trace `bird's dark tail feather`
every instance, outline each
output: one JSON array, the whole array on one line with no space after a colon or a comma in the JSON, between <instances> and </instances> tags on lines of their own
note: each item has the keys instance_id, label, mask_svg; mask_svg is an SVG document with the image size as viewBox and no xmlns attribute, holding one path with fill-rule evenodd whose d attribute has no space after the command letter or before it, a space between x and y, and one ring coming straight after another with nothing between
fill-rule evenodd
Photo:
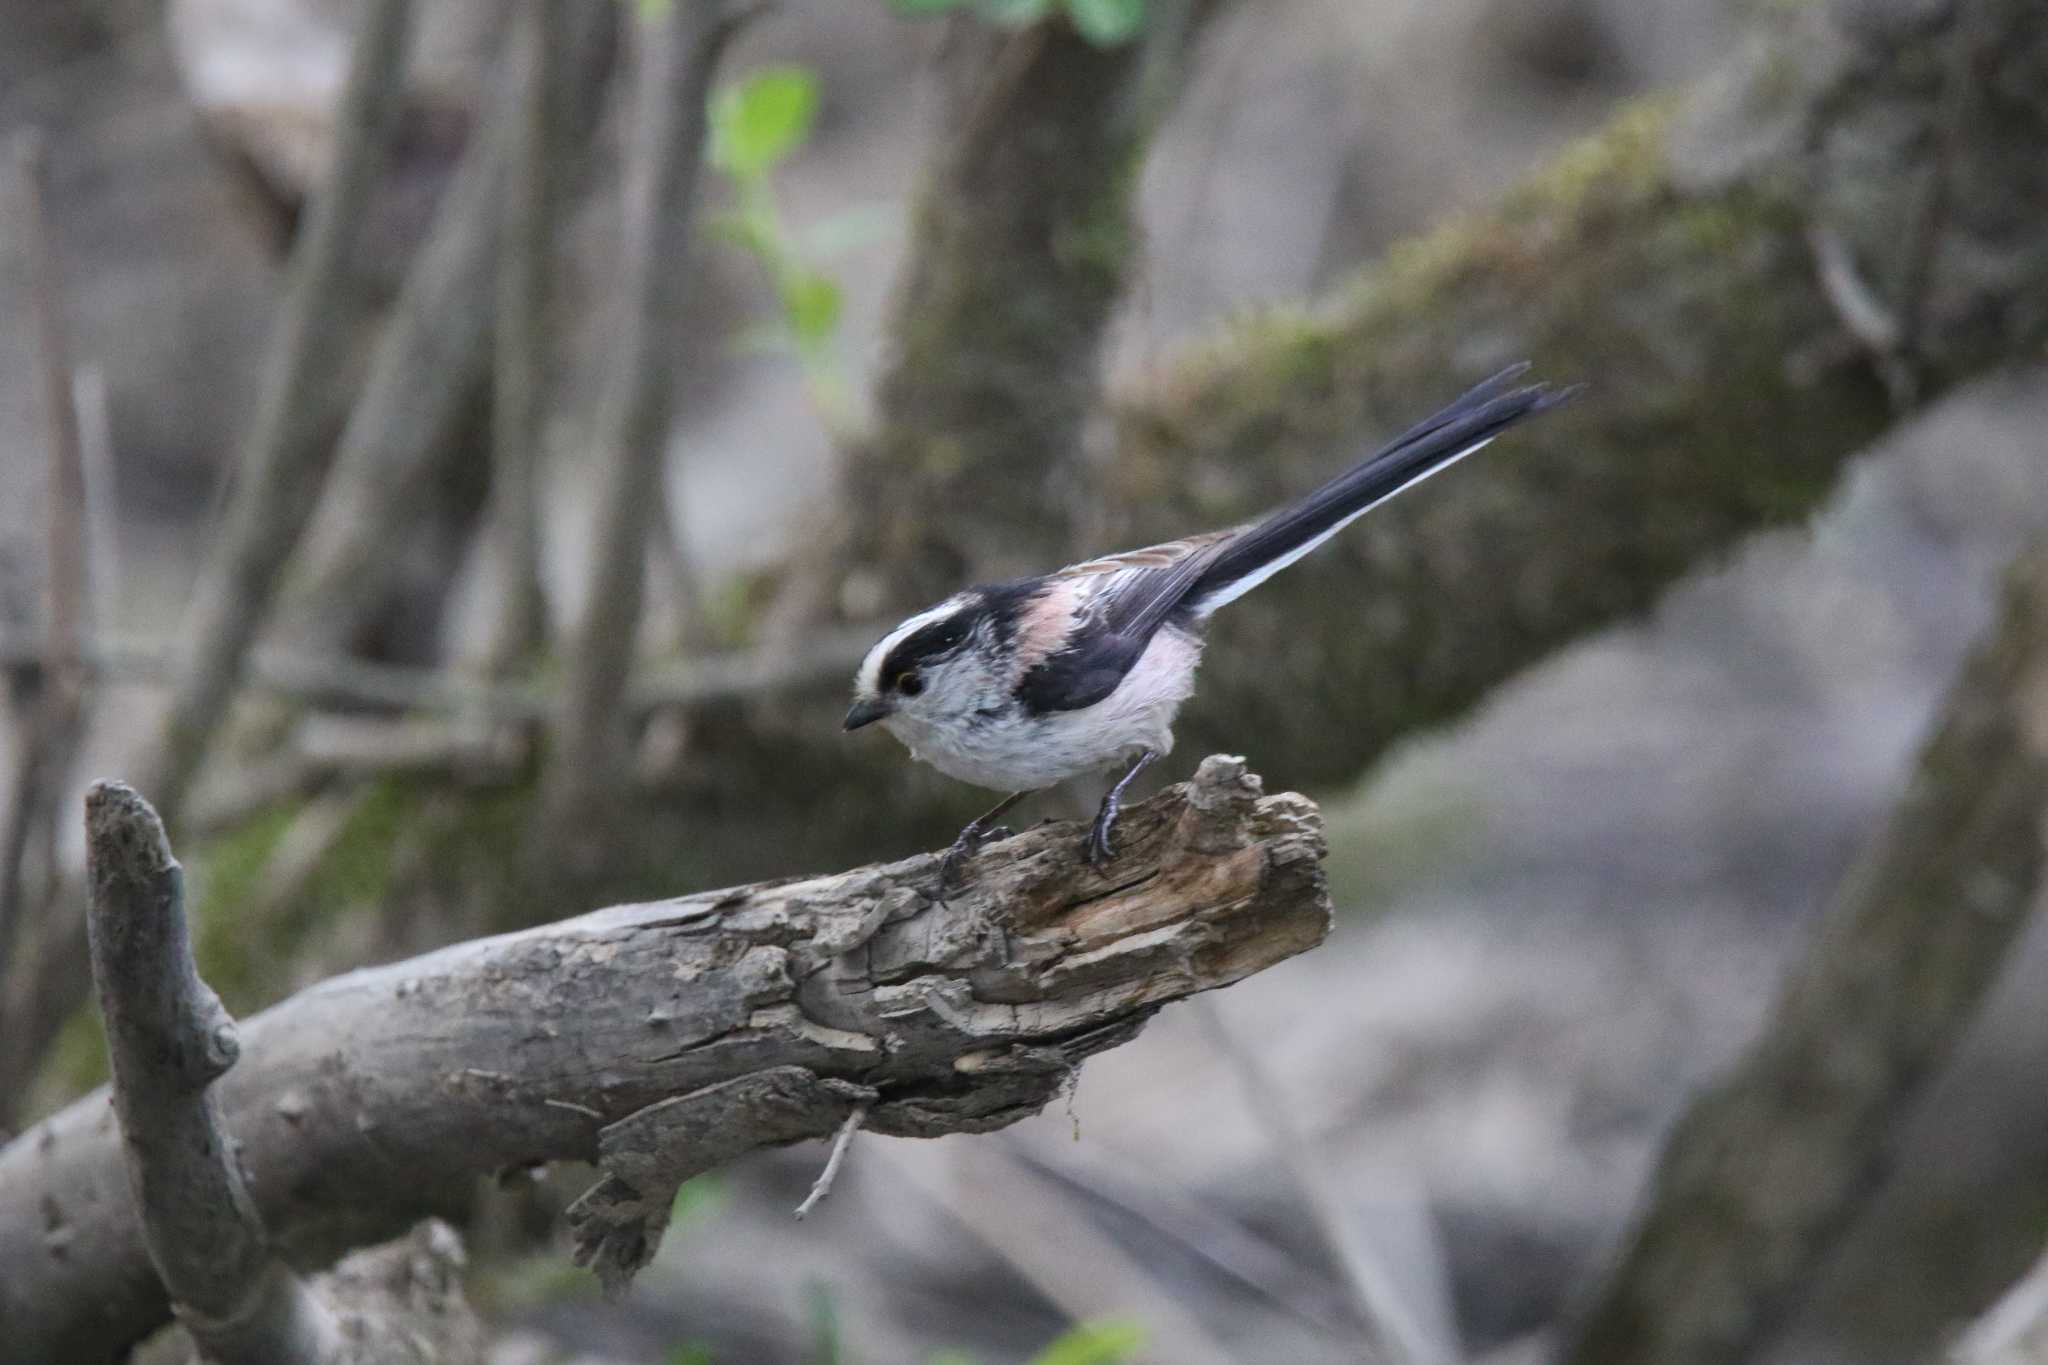
<instances>
[{"instance_id":1,"label":"bird's dark tail feather","mask_svg":"<svg viewBox=\"0 0 2048 1365\"><path fill-rule=\"evenodd\" d=\"M1364 512L1474 451L1523 419L1568 401L1582 386L1559 388L1543 384L1509 387L1530 368L1525 362L1499 372L1306 497L1278 511L1222 547L1180 599L1182 607L1202 616L1242 594L1309 552Z\"/></svg>"}]
</instances>

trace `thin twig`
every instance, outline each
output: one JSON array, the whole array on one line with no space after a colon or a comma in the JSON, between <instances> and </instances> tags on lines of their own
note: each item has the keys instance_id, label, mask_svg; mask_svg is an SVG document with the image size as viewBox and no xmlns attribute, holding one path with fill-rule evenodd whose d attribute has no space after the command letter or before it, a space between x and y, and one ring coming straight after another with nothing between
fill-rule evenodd
<instances>
[{"instance_id":1,"label":"thin twig","mask_svg":"<svg viewBox=\"0 0 2048 1365\"><path fill-rule=\"evenodd\" d=\"M1970 0L1954 0L1943 66L1942 84L1934 116L1935 146L1900 236L1900 250L1893 291L1899 334L1897 346L1904 386L1894 390L1895 406L1904 412L1917 397L1920 385L1917 372L1933 278L1943 234L1950 224L1955 167L1963 160L1969 115L1976 88L1976 68L1983 39L1978 18L1988 7Z\"/></svg>"},{"instance_id":2,"label":"thin twig","mask_svg":"<svg viewBox=\"0 0 2048 1365\"><path fill-rule=\"evenodd\" d=\"M314 201L292 261L286 297L259 390L255 416L237 463L237 481L225 522L203 569L179 639L181 651L168 715L139 768L145 786L172 825L233 696L251 644L271 604L279 574L315 511L332 460L331 423L340 406L334 376L348 367L343 352L353 335L350 281L357 242L368 219L367 205L385 160L391 125L400 104L405 51L413 12L412 0L370 0L362 14L336 124L333 169Z\"/></svg>"},{"instance_id":3,"label":"thin twig","mask_svg":"<svg viewBox=\"0 0 2048 1365\"><path fill-rule=\"evenodd\" d=\"M1291 1178L1307 1214L1318 1229L1336 1269L1350 1289L1354 1307L1369 1336L1370 1355L1397 1365L1408 1365L1457 1359L1457 1348L1434 1342L1409 1310L1385 1268L1359 1241L1342 1216L1345 1201L1319 1150L1295 1122L1292 1107L1267 1074L1262 1063L1239 1040L1212 1000L1196 1000L1196 1015L1240 1085L1254 1121L1263 1129Z\"/></svg>"},{"instance_id":4,"label":"thin twig","mask_svg":"<svg viewBox=\"0 0 2048 1365\"><path fill-rule=\"evenodd\" d=\"M482 714L494 720L535 720L556 713L562 696L558 687L531 683L482 682L447 669L390 664L343 655L324 655L260 646L250 652L247 685L304 704L462 715ZM864 624L818 630L802 647L731 651L673 665L648 666L632 681L624 702L627 714L636 716L648 710L786 693L845 678L886 626ZM122 635L102 635L85 641L84 665L94 677L135 685L168 684L173 663L169 645ZM39 682L44 658L40 643L31 635L0 626L0 665Z\"/></svg>"},{"instance_id":5,"label":"thin twig","mask_svg":"<svg viewBox=\"0 0 2048 1365\"><path fill-rule=\"evenodd\" d=\"M854 1136L866 1119L869 1105L859 1104L852 1109L836 1134L825 1166L806 1197L794 1210L794 1217L801 1222L830 1193Z\"/></svg>"},{"instance_id":6,"label":"thin twig","mask_svg":"<svg viewBox=\"0 0 2048 1365\"><path fill-rule=\"evenodd\" d=\"M466 459L466 429L476 398L490 377L508 180L522 124L522 79L511 69L494 82L486 111L438 203L430 231L406 272L403 286L370 356L359 397L342 431L330 486L293 571L280 614L281 632L298 647L333 652L350 645L407 584L403 559L389 553L393 539L419 534L441 503L437 487L452 463ZM611 64L620 5L613 0L564 0L559 114L554 165L563 173L592 159L574 146L596 122Z\"/></svg>"},{"instance_id":7,"label":"thin twig","mask_svg":"<svg viewBox=\"0 0 2048 1365\"><path fill-rule=\"evenodd\" d=\"M1225 1365L1238 1358L1218 1340L1207 1324L1162 1283L1152 1268L1091 1222L1087 1204L1025 1165L997 1143L960 1145L945 1166L902 1144L887 1144L874 1154L979 1239L1039 1293L1076 1323L1124 1315L1146 1324L1146 1359L1182 1365Z\"/></svg>"},{"instance_id":8,"label":"thin twig","mask_svg":"<svg viewBox=\"0 0 2048 1365\"><path fill-rule=\"evenodd\" d=\"M119 1119L129 1180L152 1262L204 1356L223 1365L321 1365L339 1358L343 1339L336 1321L300 1280L270 1254L226 1131L214 1084L240 1057L240 1039L233 1020L196 972L185 911L183 876L153 809L125 785L100 783L87 797L89 928L94 979L106 1024L115 1111Z\"/></svg>"},{"instance_id":9,"label":"thin twig","mask_svg":"<svg viewBox=\"0 0 2048 1365\"><path fill-rule=\"evenodd\" d=\"M689 274L686 265L705 136L710 83L719 57L745 16L721 0L670 5L638 22L633 124L625 157L623 219L615 350L592 444L596 463L596 515L586 601L569 653L550 776L554 806L560 812L590 811L625 761L623 702L639 638L650 519L659 500L661 466L671 414L671 372Z\"/></svg>"},{"instance_id":10,"label":"thin twig","mask_svg":"<svg viewBox=\"0 0 2048 1365\"><path fill-rule=\"evenodd\" d=\"M546 633L546 607L540 574L539 493L541 434L545 415L549 290L557 199L552 156L561 71L566 64L564 0L521 0L515 16L510 83L517 95L509 132L512 142L504 188L502 243L498 261L492 392L492 477L489 532L498 553L499 595L486 656L487 671L499 676L534 655Z\"/></svg>"},{"instance_id":11,"label":"thin twig","mask_svg":"<svg viewBox=\"0 0 2048 1365\"><path fill-rule=\"evenodd\" d=\"M31 732L18 759L4 830L0 835L0 985L5 983L12 947L32 907L39 907L55 870L46 866L36 887L29 886L26 855L38 829L48 834L44 844L53 849L57 804L73 764L84 721L85 679L82 652L88 606L87 538L84 468L60 272L47 210L48 158L42 135L32 129L17 136L16 157L23 204L24 232L38 336L39 375L48 430L47 605L39 696Z\"/></svg>"}]
</instances>

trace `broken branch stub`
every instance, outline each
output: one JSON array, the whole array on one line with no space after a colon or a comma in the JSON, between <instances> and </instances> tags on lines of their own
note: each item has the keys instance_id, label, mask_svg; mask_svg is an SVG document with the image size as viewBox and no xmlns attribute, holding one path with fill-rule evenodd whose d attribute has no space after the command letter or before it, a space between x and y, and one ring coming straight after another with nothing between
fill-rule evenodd
<instances>
[{"instance_id":1,"label":"broken branch stub","mask_svg":"<svg viewBox=\"0 0 2048 1365\"><path fill-rule=\"evenodd\" d=\"M830 1136L860 1104L874 1133L927 1137L1000 1128L1044 1107L1085 1057L1130 1039L1161 1004L1234 982L1320 943L1330 926L1319 812L1298 794L1266 796L1240 759L1208 758L1195 777L1124 813L1120 856L1104 876L1086 863L1078 825L1045 825L977 852L942 905L930 898L937 856L608 910L331 979L244 1023L241 1060L215 1086L263 1225L298 1264L377 1240L465 1199L472 1176L561 1158L596 1161L602 1176L574 1216L584 1256L618 1286L653 1252L674 1187L698 1169L759 1146ZM119 1143L102 1095L92 1095L0 1149L0 1337L25 1359L101 1359L153 1330L169 1313L127 1202Z\"/></svg>"}]
</instances>

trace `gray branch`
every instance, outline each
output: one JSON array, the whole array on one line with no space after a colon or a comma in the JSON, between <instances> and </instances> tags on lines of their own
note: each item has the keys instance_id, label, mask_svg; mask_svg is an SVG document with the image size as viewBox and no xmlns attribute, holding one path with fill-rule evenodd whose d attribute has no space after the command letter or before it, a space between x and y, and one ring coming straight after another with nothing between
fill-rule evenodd
<instances>
[{"instance_id":1,"label":"gray branch","mask_svg":"<svg viewBox=\"0 0 2048 1365\"><path fill-rule=\"evenodd\" d=\"M745 16L725 0L673 5L640 23L634 91L635 114L625 158L616 340L593 440L596 517L587 601L565 662L566 678L550 777L554 809L565 813L589 810L623 765L622 705L638 639L652 517L663 502L660 476L670 414L675 335L690 274L686 266L705 138L710 84L721 53Z\"/></svg>"},{"instance_id":2,"label":"gray branch","mask_svg":"<svg viewBox=\"0 0 2048 1365\"><path fill-rule=\"evenodd\" d=\"M382 602L402 569L388 549L405 528L417 526L437 471L450 459L462 422L490 368L507 188L523 130L522 81L515 69L502 80L437 210L432 230L409 271L342 435L328 494L292 572L282 624L296 647L327 653L342 651ZM568 8L560 40L568 50L559 55L563 143L581 142L595 123L612 58L614 5L604 0L575 0Z\"/></svg>"},{"instance_id":3,"label":"gray branch","mask_svg":"<svg viewBox=\"0 0 2048 1365\"><path fill-rule=\"evenodd\" d=\"M497 549L500 594L487 651L487 664L496 673L529 660L546 635L546 607L540 574L539 458L545 421L549 283L558 195L555 191L554 142L560 120L558 90L567 52L564 0L523 0L516 13L510 84L518 96L509 135L513 142L504 189L504 238L498 260L492 387L492 456L490 533Z\"/></svg>"},{"instance_id":4,"label":"gray branch","mask_svg":"<svg viewBox=\"0 0 2048 1365\"><path fill-rule=\"evenodd\" d=\"M872 1134L927 1137L1000 1128L1048 1104L1086 1056L1127 1041L1163 1003L1228 984L1318 944L1329 929L1319 814L1299 795L1264 796L1238 760L1209 758L1197 776L1126 813L1117 882L1106 882L1081 859L1078 826L1046 825L981 851L943 905L929 898L937 857L613 909L330 980L245 1023L242 1059L216 1088L262 1221L295 1264L331 1256L466 1199L474 1175L565 1158L598 1162L601 1177L573 1215L583 1253L618 1284L653 1251L677 1181L757 1145L831 1136L859 1104ZM0 1338L23 1361L104 1359L162 1323L168 1310L126 1196L120 1143L102 1094L94 1094L0 1148Z\"/></svg>"},{"instance_id":5,"label":"gray branch","mask_svg":"<svg viewBox=\"0 0 2048 1365\"><path fill-rule=\"evenodd\" d=\"M368 199L384 162L389 130L401 101L404 58L412 14L411 0L372 0L363 11L338 115L334 166L293 254L290 282L247 441L237 462L237 479L227 518L200 576L185 627L170 711L139 769L143 784L171 824L233 697L251 643L269 607L279 573L311 517L329 468L331 427L340 402L333 376L347 369L346 346L353 337L348 281Z\"/></svg>"},{"instance_id":6,"label":"gray branch","mask_svg":"<svg viewBox=\"0 0 2048 1365\"><path fill-rule=\"evenodd\" d=\"M1753 1053L1687 1113L1666 1147L1646 1213L1565 1359L1572 1365L1693 1365L1742 1359L1820 1273L1829 1249L1886 1167L1902 1118L1963 1032L2042 893L2044 813L2048 813L2048 712L2040 690L2048 672L2048 549L2025 556L2010 577L2001 624L1969 661L1899 809L1845 881L1807 959L1789 981Z\"/></svg>"},{"instance_id":7,"label":"gray branch","mask_svg":"<svg viewBox=\"0 0 2048 1365\"><path fill-rule=\"evenodd\" d=\"M409 711L448 716L484 715L498 721L542 720L559 708L560 689L548 685L475 681L447 668L385 663L349 655L257 646L249 657L245 686L314 707ZM886 626L875 624L818 628L800 644L706 654L681 664L648 666L635 675L623 702L634 716L651 709L747 699L843 681ZM169 682L174 662L171 648L161 641L104 632L82 642L82 663L90 675L132 685L160 685ZM0 668L39 686L48 652L41 638L0 624Z\"/></svg>"},{"instance_id":8,"label":"gray branch","mask_svg":"<svg viewBox=\"0 0 2048 1365\"><path fill-rule=\"evenodd\" d=\"M215 1083L237 1060L240 1042L233 1020L196 972L185 912L183 876L154 811L127 786L99 783L86 798L89 895L88 922L94 978L105 1019L121 1145L148 1255L189 1332L208 1357L224 1365L315 1365L335 1358L341 1341L336 1323L303 1283L271 1255L225 1130Z\"/></svg>"},{"instance_id":9,"label":"gray branch","mask_svg":"<svg viewBox=\"0 0 2048 1365\"><path fill-rule=\"evenodd\" d=\"M27 853L38 827L47 835L54 833L56 806L72 768L84 724L86 679L82 659L88 600L84 463L60 273L47 207L48 149L39 131L17 134L15 149L23 202L23 233L38 339L37 347L43 403L48 430L47 609L35 706L26 708L0 843L0 991L5 989L14 942L31 910L42 909L55 868L44 867L43 885L29 885Z\"/></svg>"}]
</instances>

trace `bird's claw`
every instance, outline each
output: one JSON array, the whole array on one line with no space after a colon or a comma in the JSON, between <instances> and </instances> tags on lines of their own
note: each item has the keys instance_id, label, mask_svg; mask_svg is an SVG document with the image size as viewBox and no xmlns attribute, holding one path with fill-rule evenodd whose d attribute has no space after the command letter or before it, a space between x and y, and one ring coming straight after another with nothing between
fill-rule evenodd
<instances>
[{"instance_id":1,"label":"bird's claw","mask_svg":"<svg viewBox=\"0 0 2048 1365\"><path fill-rule=\"evenodd\" d=\"M1085 856L1097 873L1104 872L1115 857L1115 849L1113 837L1114 818L1112 813L1106 818L1100 816L1094 821L1085 844Z\"/></svg>"},{"instance_id":2,"label":"bird's claw","mask_svg":"<svg viewBox=\"0 0 2048 1365\"><path fill-rule=\"evenodd\" d=\"M932 896L933 901L943 907L949 885L962 864L985 844L1011 837L1012 831L1001 825L978 831L971 827L961 833L942 856Z\"/></svg>"}]
</instances>

